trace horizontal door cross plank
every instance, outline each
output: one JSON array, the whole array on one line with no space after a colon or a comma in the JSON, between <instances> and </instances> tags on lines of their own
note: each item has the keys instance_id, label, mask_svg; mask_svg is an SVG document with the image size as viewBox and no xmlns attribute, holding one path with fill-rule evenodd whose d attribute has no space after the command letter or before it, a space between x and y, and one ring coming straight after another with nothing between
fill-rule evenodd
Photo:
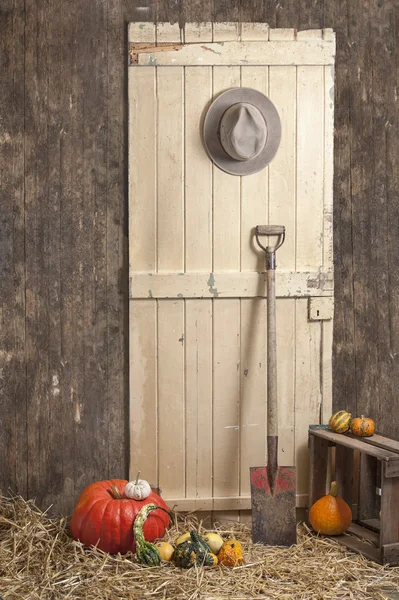
<instances>
[{"instance_id":1,"label":"horizontal door cross plank","mask_svg":"<svg viewBox=\"0 0 399 600\"><path fill-rule=\"evenodd\" d=\"M225 47L224 42L208 43L173 44L163 46L129 43L130 66L224 66L243 66L266 65L274 66L305 65L334 65L335 47L335 40L307 39L281 43L281 41L229 42Z\"/></svg>"},{"instance_id":2,"label":"horizontal door cross plank","mask_svg":"<svg viewBox=\"0 0 399 600\"><path fill-rule=\"evenodd\" d=\"M133 272L130 278L130 299L159 298L221 298L264 297L266 293L265 273L249 272L219 272L215 273L203 272L179 273L172 272L152 273ZM276 273L276 292L278 297L331 296L333 282L330 274L319 272L285 272L281 271Z\"/></svg>"},{"instance_id":3,"label":"horizontal door cross plank","mask_svg":"<svg viewBox=\"0 0 399 600\"><path fill-rule=\"evenodd\" d=\"M164 499L170 509L180 512L203 511L224 510L222 511L239 510L251 510L251 496L232 496L230 497L215 497L193 498L166 498ZM296 494L296 508L305 507L307 502L308 494Z\"/></svg>"}]
</instances>

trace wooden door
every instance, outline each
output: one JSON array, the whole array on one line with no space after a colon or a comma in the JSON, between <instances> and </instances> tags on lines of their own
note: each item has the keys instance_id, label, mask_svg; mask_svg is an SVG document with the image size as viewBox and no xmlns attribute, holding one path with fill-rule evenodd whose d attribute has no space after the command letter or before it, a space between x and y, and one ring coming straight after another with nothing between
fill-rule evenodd
<instances>
[{"instance_id":1,"label":"wooden door","mask_svg":"<svg viewBox=\"0 0 399 600\"><path fill-rule=\"evenodd\" d=\"M279 464L297 466L297 506L306 506L308 483L307 425L326 421L331 411L331 360L333 303L332 218L334 35L330 30L318 31L271 30L264 24L187 24L183 44L177 25L136 23L129 26L129 119L130 391L131 477L139 470L145 478L160 486L168 504L182 510L218 510L220 519L250 508L249 467L266 464L266 314L264 257L254 244L253 233L256 224L285 224L287 237L277 256L277 296L279 437ZM238 86L254 87L268 96L278 109L283 127L280 149L269 167L254 175L239 178L222 172L208 159L201 141L201 122L212 99L223 90Z\"/></svg>"}]
</instances>

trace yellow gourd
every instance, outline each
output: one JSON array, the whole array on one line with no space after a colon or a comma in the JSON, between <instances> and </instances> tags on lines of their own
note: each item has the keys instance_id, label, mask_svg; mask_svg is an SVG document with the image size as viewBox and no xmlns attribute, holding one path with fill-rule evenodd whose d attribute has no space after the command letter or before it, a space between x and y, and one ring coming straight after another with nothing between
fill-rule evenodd
<instances>
[{"instance_id":1,"label":"yellow gourd","mask_svg":"<svg viewBox=\"0 0 399 600\"><path fill-rule=\"evenodd\" d=\"M216 555L218 554L224 542L222 538L219 534L213 533L206 533L202 536L204 540L208 545L213 553Z\"/></svg>"},{"instance_id":2,"label":"yellow gourd","mask_svg":"<svg viewBox=\"0 0 399 600\"><path fill-rule=\"evenodd\" d=\"M170 543L162 541L155 543L156 548L157 548L161 558L164 561L170 561L172 558L174 552L174 548Z\"/></svg>"},{"instance_id":3,"label":"yellow gourd","mask_svg":"<svg viewBox=\"0 0 399 600\"><path fill-rule=\"evenodd\" d=\"M175 545L177 546L186 541L190 540L190 532L187 532L183 534L175 541Z\"/></svg>"}]
</instances>

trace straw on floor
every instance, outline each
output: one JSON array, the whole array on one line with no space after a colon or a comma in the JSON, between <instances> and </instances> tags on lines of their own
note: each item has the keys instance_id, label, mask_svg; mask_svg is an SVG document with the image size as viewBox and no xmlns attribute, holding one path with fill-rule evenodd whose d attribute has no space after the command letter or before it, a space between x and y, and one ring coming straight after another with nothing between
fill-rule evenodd
<instances>
[{"instance_id":1,"label":"straw on floor","mask_svg":"<svg viewBox=\"0 0 399 600\"><path fill-rule=\"evenodd\" d=\"M146 568L136 563L134 554L111 556L95 548L87 549L69 537L67 518L50 518L36 507L33 501L26 502L19 496L8 497L0 496L0 597L4 600L48 600L69 598L75 600L138 600L155 598L216 600L226 599L239 600L248 598L290 600L352 599L359 600L387 598L383 590L399 589L399 568L391 568L373 563L356 554L346 551L332 540L316 536L303 524L298 527L298 544L290 548L266 547L252 544L249 527L238 523L226 523L215 529L224 537L237 537L243 544L246 563L240 567L202 567L183 570L167 562L156 568ZM191 526L202 528L200 523L194 514L184 518L179 517L164 537L171 542Z\"/></svg>"}]
</instances>

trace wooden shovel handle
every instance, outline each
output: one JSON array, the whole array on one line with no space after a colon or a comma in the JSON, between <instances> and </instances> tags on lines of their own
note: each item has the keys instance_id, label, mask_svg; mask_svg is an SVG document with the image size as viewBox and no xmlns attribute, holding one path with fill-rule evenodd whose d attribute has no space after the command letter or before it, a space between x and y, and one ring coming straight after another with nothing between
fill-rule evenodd
<instances>
[{"instance_id":1,"label":"wooden shovel handle","mask_svg":"<svg viewBox=\"0 0 399 600\"><path fill-rule=\"evenodd\" d=\"M276 341L276 305L275 282L275 270L267 270L267 326L268 330L267 339L267 437L277 437L278 433L277 398L277 364Z\"/></svg>"}]
</instances>

